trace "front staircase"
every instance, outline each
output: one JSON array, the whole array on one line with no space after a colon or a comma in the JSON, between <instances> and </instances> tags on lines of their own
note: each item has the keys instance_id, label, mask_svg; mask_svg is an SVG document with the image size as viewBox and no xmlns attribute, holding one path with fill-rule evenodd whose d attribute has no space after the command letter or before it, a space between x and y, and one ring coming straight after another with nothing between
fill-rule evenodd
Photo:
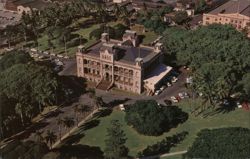
<instances>
[{"instance_id":1,"label":"front staircase","mask_svg":"<svg viewBox=\"0 0 250 159\"><path fill-rule=\"evenodd\" d=\"M109 90L112 84L112 82L111 81L101 80L96 87L97 89L104 90Z\"/></svg>"}]
</instances>

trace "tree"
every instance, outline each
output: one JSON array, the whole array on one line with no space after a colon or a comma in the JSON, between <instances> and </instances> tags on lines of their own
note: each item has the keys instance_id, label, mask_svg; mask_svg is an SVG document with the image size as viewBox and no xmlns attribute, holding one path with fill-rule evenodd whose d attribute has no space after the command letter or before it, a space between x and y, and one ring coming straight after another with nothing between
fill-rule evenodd
<instances>
[{"instance_id":1,"label":"tree","mask_svg":"<svg viewBox=\"0 0 250 159\"><path fill-rule=\"evenodd\" d=\"M0 72L3 71L8 68L16 64L25 64L29 62L32 62L33 60L28 53L27 53L23 51L17 50L12 50L14 51L6 52L6 53L0 60Z\"/></svg>"},{"instance_id":2,"label":"tree","mask_svg":"<svg viewBox=\"0 0 250 159\"><path fill-rule=\"evenodd\" d=\"M60 116L57 120L57 124L59 129L59 138L61 141L62 131L62 127L64 123L63 124L63 120Z\"/></svg>"},{"instance_id":3,"label":"tree","mask_svg":"<svg viewBox=\"0 0 250 159\"><path fill-rule=\"evenodd\" d=\"M249 68L250 60L250 54L248 50L250 50L250 44L248 39L241 33L231 26L226 25L212 24L214 25L204 26L195 30L188 30L174 28L172 29L167 29L164 35L163 41L166 54L176 60L175 65L189 65L192 70L192 75L194 78L193 86L196 92L203 94L204 101L209 101L213 107L226 98L230 98L232 94L239 92L239 85L242 78Z\"/></svg>"},{"instance_id":4,"label":"tree","mask_svg":"<svg viewBox=\"0 0 250 159\"><path fill-rule=\"evenodd\" d=\"M249 100L250 94L250 81L249 83L250 79L250 73L247 73L243 75L242 81L240 81L240 85L242 86L241 90L243 95L242 98L243 96L243 100Z\"/></svg>"},{"instance_id":5,"label":"tree","mask_svg":"<svg viewBox=\"0 0 250 159\"><path fill-rule=\"evenodd\" d=\"M107 137L109 137L105 140L105 144L106 146L104 150L104 155L106 159L123 159L128 158L128 149L125 145L126 141L125 133L124 132L121 128L121 126L118 120L112 120L111 123L111 127L107 129Z\"/></svg>"},{"instance_id":6,"label":"tree","mask_svg":"<svg viewBox=\"0 0 250 159\"><path fill-rule=\"evenodd\" d=\"M93 103L94 105L93 100L94 102L96 98L96 94L95 89L89 89L88 92L89 99L90 97L92 100L91 104L92 102L92 106L94 106Z\"/></svg>"},{"instance_id":7,"label":"tree","mask_svg":"<svg viewBox=\"0 0 250 159\"><path fill-rule=\"evenodd\" d=\"M63 123L66 129L67 128L68 129L74 126L74 122L73 118L68 117L64 117L63 119Z\"/></svg>"},{"instance_id":8,"label":"tree","mask_svg":"<svg viewBox=\"0 0 250 159\"><path fill-rule=\"evenodd\" d=\"M127 108L126 111L125 119L128 124L128 125L132 125L134 129L138 131L140 133L145 135L156 136L160 135L171 128L176 126L180 123L182 123L187 120L188 116L188 114L184 112L182 112L179 108L174 106L168 107L160 105L155 101L153 100L141 100L143 101L138 101L134 104Z\"/></svg>"},{"instance_id":9,"label":"tree","mask_svg":"<svg viewBox=\"0 0 250 159\"><path fill-rule=\"evenodd\" d=\"M3 158L10 159L14 158L31 159L42 159L42 158L45 154L49 152L49 149L46 143L41 142L27 141L23 141L15 140L10 142L9 142L3 147L5 148L1 148L0 153Z\"/></svg>"},{"instance_id":10,"label":"tree","mask_svg":"<svg viewBox=\"0 0 250 159\"><path fill-rule=\"evenodd\" d=\"M57 139L57 137L53 131L47 130L46 136L44 137L47 144L49 144L50 148L51 150L52 148L53 143L55 143Z\"/></svg>"},{"instance_id":11,"label":"tree","mask_svg":"<svg viewBox=\"0 0 250 159\"><path fill-rule=\"evenodd\" d=\"M173 20L176 24L180 25L185 24L189 21L189 18L186 11L179 11L175 12L175 14Z\"/></svg>"},{"instance_id":12,"label":"tree","mask_svg":"<svg viewBox=\"0 0 250 159\"><path fill-rule=\"evenodd\" d=\"M197 135L197 137L192 145L184 156L185 159L200 158L216 158L223 159L248 158L250 155L250 141L249 143L250 137L250 130L246 128L234 127L230 128L223 128L208 130L210 129L205 129L200 131Z\"/></svg>"},{"instance_id":13,"label":"tree","mask_svg":"<svg viewBox=\"0 0 250 159\"><path fill-rule=\"evenodd\" d=\"M96 96L98 97L95 97L94 101L97 108L98 109L100 109L100 107L103 107L105 103L104 102L102 97Z\"/></svg>"},{"instance_id":14,"label":"tree","mask_svg":"<svg viewBox=\"0 0 250 159\"><path fill-rule=\"evenodd\" d=\"M38 131L36 131L34 135L35 139L36 142L41 143L44 141L44 137L42 136L42 132Z\"/></svg>"}]
</instances>

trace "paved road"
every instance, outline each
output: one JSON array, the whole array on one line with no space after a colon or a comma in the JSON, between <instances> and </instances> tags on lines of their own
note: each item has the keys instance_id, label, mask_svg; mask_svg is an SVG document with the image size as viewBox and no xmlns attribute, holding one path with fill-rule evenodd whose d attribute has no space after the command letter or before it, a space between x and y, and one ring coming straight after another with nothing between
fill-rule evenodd
<instances>
[{"instance_id":1,"label":"paved road","mask_svg":"<svg viewBox=\"0 0 250 159\"><path fill-rule=\"evenodd\" d=\"M60 72L59 71L59 75L72 75L76 76L76 60L74 59L68 59L70 60L65 60L63 61L64 65L63 67L65 68Z\"/></svg>"}]
</instances>

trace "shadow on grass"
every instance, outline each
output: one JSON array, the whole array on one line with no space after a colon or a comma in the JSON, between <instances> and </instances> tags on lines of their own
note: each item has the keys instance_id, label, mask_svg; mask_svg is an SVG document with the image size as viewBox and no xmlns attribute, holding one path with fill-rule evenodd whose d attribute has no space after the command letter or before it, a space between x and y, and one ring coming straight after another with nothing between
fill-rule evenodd
<instances>
[{"instance_id":1,"label":"shadow on grass","mask_svg":"<svg viewBox=\"0 0 250 159\"><path fill-rule=\"evenodd\" d=\"M66 145L59 148L53 151L59 151L60 153L60 159L68 159L72 158L81 159L102 159L104 158L103 153L99 147L84 145L76 144L78 145Z\"/></svg>"},{"instance_id":2,"label":"shadow on grass","mask_svg":"<svg viewBox=\"0 0 250 159\"><path fill-rule=\"evenodd\" d=\"M232 103L232 102L228 105L222 105L215 109L210 111L210 112L203 114L204 119L205 118L209 116L213 116L218 114L222 114L229 113L235 110L236 108L236 103Z\"/></svg>"},{"instance_id":3,"label":"shadow on grass","mask_svg":"<svg viewBox=\"0 0 250 159\"><path fill-rule=\"evenodd\" d=\"M98 120L92 120L84 124L79 127L76 134L71 135L65 139L64 139L60 145L73 145L71 144L79 143L81 138L85 137L84 136L84 131L90 129L91 129L99 125L100 121Z\"/></svg>"},{"instance_id":4,"label":"shadow on grass","mask_svg":"<svg viewBox=\"0 0 250 159\"><path fill-rule=\"evenodd\" d=\"M80 131L84 131L90 129L91 129L99 125L100 121L101 120L97 120L96 119L92 120L88 122L87 122L83 125L79 127Z\"/></svg>"},{"instance_id":5,"label":"shadow on grass","mask_svg":"<svg viewBox=\"0 0 250 159\"><path fill-rule=\"evenodd\" d=\"M188 132L187 131L183 131L183 132L175 134L175 135L168 137L167 137L161 141L156 143L157 144L147 146L144 150L138 153L138 155L139 157L152 156L151 158L154 159L158 159L160 158L159 155L169 152L171 148L175 147L185 139L188 134Z\"/></svg>"},{"instance_id":6,"label":"shadow on grass","mask_svg":"<svg viewBox=\"0 0 250 159\"><path fill-rule=\"evenodd\" d=\"M99 111L93 115L93 118L99 118L109 116L112 112L114 110L106 108L104 109L103 109Z\"/></svg>"}]
</instances>

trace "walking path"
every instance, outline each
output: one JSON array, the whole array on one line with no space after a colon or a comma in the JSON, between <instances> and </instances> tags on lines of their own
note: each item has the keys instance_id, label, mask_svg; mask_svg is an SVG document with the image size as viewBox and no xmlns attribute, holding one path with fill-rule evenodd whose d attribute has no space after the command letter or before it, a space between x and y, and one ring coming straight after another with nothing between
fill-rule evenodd
<instances>
[{"instance_id":1,"label":"walking path","mask_svg":"<svg viewBox=\"0 0 250 159\"><path fill-rule=\"evenodd\" d=\"M168 157L178 155L183 154L187 152L187 150L183 150L185 151L171 152L173 153L167 153L160 155L151 156L139 158L142 159L153 159L161 157Z\"/></svg>"}]
</instances>

